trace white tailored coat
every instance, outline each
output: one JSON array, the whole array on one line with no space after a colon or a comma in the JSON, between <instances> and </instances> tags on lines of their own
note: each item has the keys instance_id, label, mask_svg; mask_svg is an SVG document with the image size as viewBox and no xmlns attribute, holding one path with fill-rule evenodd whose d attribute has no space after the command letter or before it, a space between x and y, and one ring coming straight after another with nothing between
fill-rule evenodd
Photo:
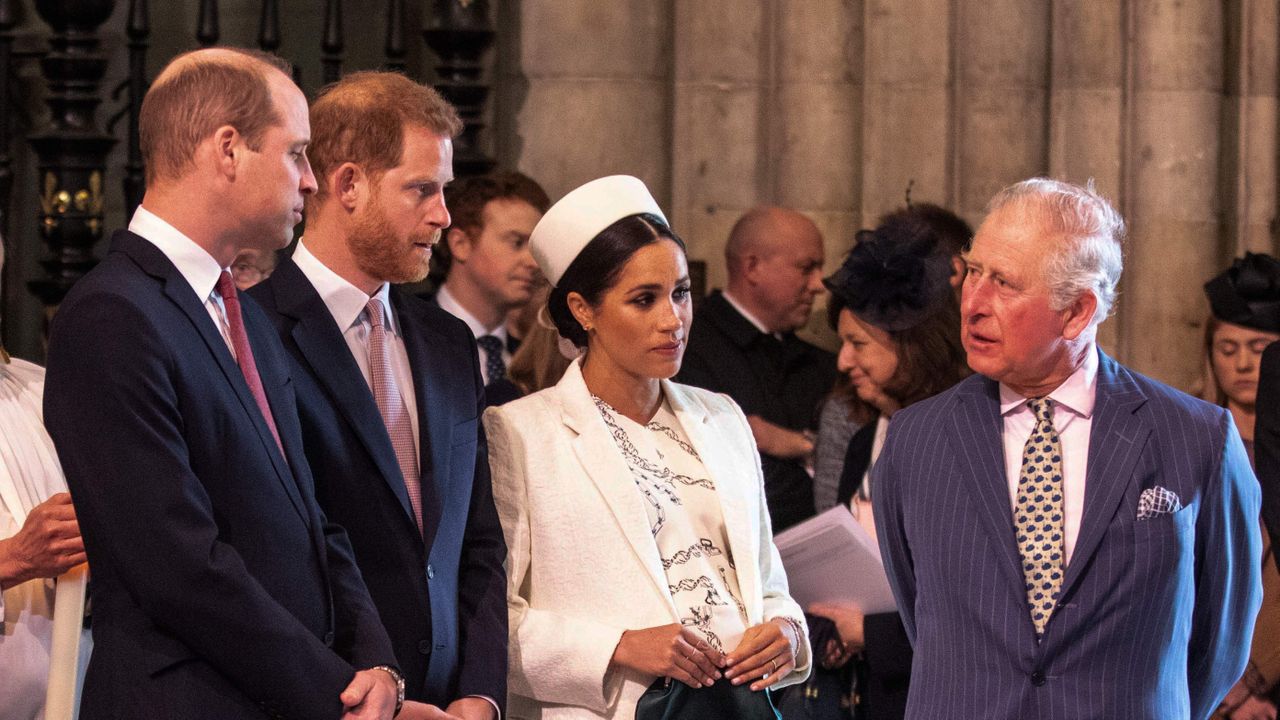
<instances>
[{"instance_id":1,"label":"white tailored coat","mask_svg":"<svg viewBox=\"0 0 1280 720\"><path fill-rule=\"evenodd\" d=\"M510 627L508 716L513 720L556 720L564 718L633 718L636 701L656 678L627 670L609 671L609 662L623 631L679 622L640 493L574 362L555 387L486 411L484 416L495 497L507 543L508 601ZM727 396L663 380L662 392L715 484L749 626L783 615L803 622L803 611L789 596L787 580L772 537L758 452L744 414ZM775 689L806 680L812 657L804 630L795 670L775 685Z\"/></svg>"}]
</instances>

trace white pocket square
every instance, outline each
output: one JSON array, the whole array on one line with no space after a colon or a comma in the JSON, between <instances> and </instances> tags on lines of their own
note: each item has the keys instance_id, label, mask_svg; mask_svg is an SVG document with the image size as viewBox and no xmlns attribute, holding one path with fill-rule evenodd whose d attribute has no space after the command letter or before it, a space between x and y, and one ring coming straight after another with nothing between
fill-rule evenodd
<instances>
[{"instance_id":1,"label":"white pocket square","mask_svg":"<svg viewBox=\"0 0 1280 720\"><path fill-rule=\"evenodd\" d=\"M1165 488L1157 486L1143 490L1138 505L1137 520L1145 520L1164 515L1175 513L1182 509L1181 501L1176 494Z\"/></svg>"}]
</instances>

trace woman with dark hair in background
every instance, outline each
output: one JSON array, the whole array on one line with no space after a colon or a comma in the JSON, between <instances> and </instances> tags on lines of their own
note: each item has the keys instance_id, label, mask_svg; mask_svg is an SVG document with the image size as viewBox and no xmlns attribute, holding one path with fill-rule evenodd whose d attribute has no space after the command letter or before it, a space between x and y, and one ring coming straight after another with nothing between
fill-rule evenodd
<instances>
[{"instance_id":1,"label":"woman with dark hair in background","mask_svg":"<svg viewBox=\"0 0 1280 720\"><path fill-rule=\"evenodd\" d=\"M1247 253L1228 269L1208 282L1204 287L1212 311L1206 325L1204 345L1205 370L1203 398L1228 408L1253 462L1257 394L1261 356L1266 347L1280 338L1280 262L1268 255ZM1249 661L1243 676L1228 694L1213 717L1217 720L1276 720L1280 678L1280 582L1268 534L1263 532L1264 549L1262 562L1263 602L1257 617Z\"/></svg>"},{"instance_id":2,"label":"woman with dark hair in background","mask_svg":"<svg viewBox=\"0 0 1280 720\"><path fill-rule=\"evenodd\" d=\"M805 680L810 658L802 612L791 598L772 537L758 456L745 416L729 398L669 381L679 369L692 319L686 251L641 181L615 176L593 181L568 194L541 219L530 240L536 260L553 287L547 309L560 334L585 351L554 387L485 412L494 492L506 536L510 627L510 715L515 718L776 718L768 690Z\"/></svg>"},{"instance_id":3,"label":"woman with dark hair in background","mask_svg":"<svg viewBox=\"0 0 1280 720\"><path fill-rule=\"evenodd\" d=\"M828 312L842 341L837 367L849 377L854 391L853 414L860 427L847 446L836 501L847 506L861 525L875 538L870 474L893 415L900 409L945 390L969 374L959 336L959 307L949 281L953 267L951 249L940 242L936 230L924 219L909 211L890 214L874 231L863 231L841 268L825 282L832 295ZM794 690L787 698L784 713L788 719L853 717L870 720L900 719L904 716L912 653L897 612L864 616L854 607L823 604L808 607L812 644L821 670L811 681L800 704Z\"/></svg>"},{"instance_id":4,"label":"woman with dark hair in background","mask_svg":"<svg viewBox=\"0 0 1280 720\"><path fill-rule=\"evenodd\" d=\"M816 510L820 513L837 504L838 490L848 444L854 433L876 414L873 408L859 399L848 373L842 373L820 410L818 432L814 447L814 497ZM960 257L972 239L973 229L959 216L940 206L929 203L913 203L888 213L880 218L877 226L888 228L915 227L925 233L925 225L936 240L935 252L950 258L951 269L948 281L959 298L959 289L964 276L964 262ZM837 296L826 307L829 326L835 331L843 304Z\"/></svg>"}]
</instances>

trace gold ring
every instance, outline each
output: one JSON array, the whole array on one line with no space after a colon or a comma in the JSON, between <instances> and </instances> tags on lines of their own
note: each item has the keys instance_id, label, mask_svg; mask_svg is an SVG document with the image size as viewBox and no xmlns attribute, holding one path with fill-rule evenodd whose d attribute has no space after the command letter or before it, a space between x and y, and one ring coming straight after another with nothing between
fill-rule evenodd
<instances>
[{"instance_id":1,"label":"gold ring","mask_svg":"<svg viewBox=\"0 0 1280 720\"><path fill-rule=\"evenodd\" d=\"M777 667L776 659L771 659L772 671L772 672L776 674L778 665Z\"/></svg>"}]
</instances>

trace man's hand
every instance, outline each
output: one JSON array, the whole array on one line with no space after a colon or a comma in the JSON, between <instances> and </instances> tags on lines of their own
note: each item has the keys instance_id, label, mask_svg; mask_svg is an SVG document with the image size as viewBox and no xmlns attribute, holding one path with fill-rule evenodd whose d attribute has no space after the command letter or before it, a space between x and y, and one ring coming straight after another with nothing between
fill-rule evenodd
<instances>
[{"instance_id":1,"label":"man's hand","mask_svg":"<svg viewBox=\"0 0 1280 720\"><path fill-rule=\"evenodd\" d=\"M395 720L462 720L461 716L442 710L436 706L428 704L406 700L400 713Z\"/></svg>"},{"instance_id":2,"label":"man's hand","mask_svg":"<svg viewBox=\"0 0 1280 720\"><path fill-rule=\"evenodd\" d=\"M456 700L448 706L447 711L450 716L455 716L461 720L497 720L497 712L495 706L486 699L479 697L464 697Z\"/></svg>"},{"instance_id":3,"label":"man's hand","mask_svg":"<svg viewBox=\"0 0 1280 720\"><path fill-rule=\"evenodd\" d=\"M342 720L391 720L395 711L397 692L397 686L390 673L377 669L358 671L352 681L339 696L345 710Z\"/></svg>"},{"instance_id":4,"label":"man's hand","mask_svg":"<svg viewBox=\"0 0 1280 720\"><path fill-rule=\"evenodd\" d=\"M693 631L677 623L668 625L624 631L611 659L611 666L622 666L648 675L675 679L695 688L712 685L721 674L718 669L724 662L724 657Z\"/></svg>"},{"instance_id":5,"label":"man's hand","mask_svg":"<svg viewBox=\"0 0 1280 720\"><path fill-rule=\"evenodd\" d=\"M780 458L808 458L812 453L814 448L813 441L805 433L791 430L770 422L757 415L748 415L747 419L758 448L763 453Z\"/></svg>"},{"instance_id":6,"label":"man's hand","mask_svg":"<svg viewBox=\"0 0 1280 720\"><path fill-rule=\"evenodd\" d=\"M1251 695L1232 711L1229 716L1233 720L1277 720L1277 707L1268 700Z\"/></svg>"},{"instance_id":7,"label":"man's hand","mask_svg":"<svg viewBox=\"0 0 1280 720\"><path fill-rule=\"evenodd\" d=\"M6 589L33 579L56 577L86 561L83 544L70 495L66 493L58 493L36 507L29 513L23 526L14 536L0 541L0 589Z\"/></svg>"},{"instance_id":8,"label":"man's hand","mask_svg":"<svg viewBox=\"0 0 1280 720\"><path fill-rule=\"evenodd\" d=\"M795 669L795 647L804 639L788 637L793 632L785 621L774 619L748 628L738 646L725 658L728 665L725 675L736 685L755 680L749 688L753 691L760 691L772 685Z\"/></svg>"}]
</instances>

